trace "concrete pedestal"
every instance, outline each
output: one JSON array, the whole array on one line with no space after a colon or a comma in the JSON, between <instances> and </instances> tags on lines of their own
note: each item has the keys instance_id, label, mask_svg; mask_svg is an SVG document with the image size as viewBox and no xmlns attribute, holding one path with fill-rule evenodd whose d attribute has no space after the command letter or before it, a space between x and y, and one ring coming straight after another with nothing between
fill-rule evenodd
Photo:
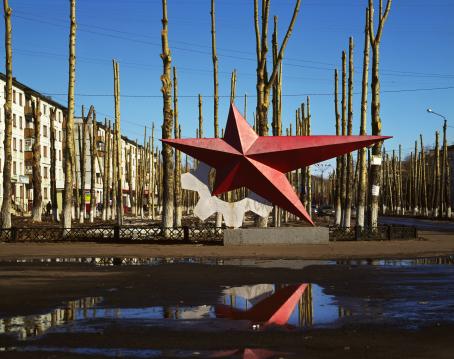
<instances>
[{"instance_id":1,"label":"concrete pedestal","mask_svg":"<svg viewBox=\"0 0 454 359\"><path fill-rule=\"evenodd\" d=\"M247 245L289 245L312 244L329 244L329 229L326 227L282 227L280 228L254 228L228 229L224 231L224 246Z\"/></svg>"}]
</instances>

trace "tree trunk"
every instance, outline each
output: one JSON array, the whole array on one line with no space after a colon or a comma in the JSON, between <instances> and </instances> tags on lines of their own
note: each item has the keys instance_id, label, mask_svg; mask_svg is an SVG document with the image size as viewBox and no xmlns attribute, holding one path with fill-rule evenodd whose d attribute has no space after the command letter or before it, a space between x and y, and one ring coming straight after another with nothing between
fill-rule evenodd
<instances>
[{"instance_id":1,"label":"tree trunk","mask_svg":"<svg viewBox=\"0 0 454 359\"><path fill-rule=\"evenodd\" d=\"M301 0L297 0L294 8L293 15L277 56L275 63L272 70L271 76L268 78L266 59L268 50L268 23L270 4L270 0L262 0L261 30L259 27L258 4L258 0L254 0L254 20L256 39L257 71L257 81L256 85L257 95L257 101L256 110L258 135L263 136L268 136L268 115L270 91L277 77L280 67L285 49L296 20L299 10ZM258 226L263 227L267 225L268 218L263 218L256 221Z\"/></svg>"},{"instance_id":2,"label":"tree trunk","mask_svg":"<svg viewBox=\"0 0 454 359\"><path fill-rule=\"evenodd\" d=\"M441 192L440 211L440 215L444 217L450 217L448 214L448 207L450 207L450 200L448 200L447 192L449 191L449 184L447 179L449 166L448 160L447 139L447 120L444 120L443 133L443 148L442 163L441 170L442 168L441 179Z\"/></svg>"},{"instance_id":3,"label":"tree trunk","mask_svg":"<svg viewBox=\"0 0 454 359\"><path fill-rule=\"evenodd\" d=\"M162 44L162 52L161 56L163 63L163 73L161 77L162 86L161 91L163 95L163 114L162 139L169 139L172 137L173 121L173 113L171 99L172 94L171 69L171 58L168 39L167 0L162 0L162 5L163 11L161 36ZM174 175L173 152L172 148L166 144L162 144L163 166L163 204L162 225L165 229L173 226L174 202Z\"/></svg>"},{"instance_id":4,"label":"tree trunk","mask_svg":"<svg viewBox=\"0 0 454 359\"><path fill-rule=\"evenodd\" d=\"M311 166L307 166L306 168L307 178L307 198L308 202L306 210L307 210L308 214L312 217L312 183ZM307 128L306 132L307 136L311 136L311 120L310 103L310 99L311 98L307 97L307 104L306 102L307 110L307 117L306 124Z\"/></svg>"},{"instance_id":5,"label":"tree trunk","mask_svg":"<svg viewBox=\"0 0 454 359\"><path fill-rule=\"evenodd\" d=\"M32 165L33 173L32 179L33 187L33 197L32 218L33 222L42 222L42 187L41 164L41 141L40 143L41 135L41 101L37 97L36 102L32 100L32 108L34 120L34 134L33 157L33 161Z\"/></svg>"},{"instance_id":6,"label":"tree trunk","mask_svg":"<svg viewBox=\"0 0 454 359\"><path fill-rule=\"evenodd\" d=\"M63 228L71 228L73 192L73 183L72 170L75 156L74 145L74 101L75 79L75 67L76 63L75 54L76 32L76 21L75 0L70 0L71 11L70 17L71 21L70 32L69 57L69 72L68 95L68 114L66 124L66 137L65 160L65 186L63 206Z\"/></svg>"},{"instance_id":7,"label":"tree trunk","mask_svg":"<svg viewBox=\"0 0 454 359\"><path fill-rule=\"evenodd\" d=\"M336 172L335 195L335 225L340 226L342 222L342 202L341 198L342 180L342 157L336 157ZM335 69L334 76L334 82L335 86L334 93L335 117L336 122L335 124L336 130L336 134L338 137L341 133L341 127L339 110L338 101L338 71L339 70Z\"/></svg>"},{"instance_id":8,"label":"tree trunk","mask_svg":"<svg viewBox=\"0 0 454 359\"><path fill-rule=\"evenodd\" d=\"M5 118L4 149L3 182L3 194L1 212L1 227L5 229L11 227L11 206L12 188L11 179L12 157L11 149L13 120L12 107L13 86L12 61L12 32L11 17L12 11L8 4L8 0L3 0L5 25L5 61L6 75L5 98L4 110Z\"/></svg>"},{"instance_id":9,"label":"tree trunk","mask_svg":"<svg viewBox=\"0 0 454 359\"><path fill-rule=\"evenodd\" d=\"M155 219L155 160L154 139L154 121L152 124L151 151L151 155L150 174L150 178L149 199L150 209L149 214L149 218L153 220Z\"/></svg>"},{"instance_id":10,"label":"tree trunk","mask_svg":"<svg viewBox=\"0 0 454 359\"><path fill-rule=\"evenodd\" d=\"M346 55L345 51L342 51L342 98L341 102L342 112L341 118L342 128L342 136L346 136L347 132L347 78L346 59ZM345 214L346 204L346 183L347 159L347 155L341 155L341 198L342 208L341 223L342 227L345 227L345 220L346 212Z\"/></svg>"},{"instance_id":11,"label":"tree trunk","mask_svg":"<svg viewBox=\"0 0 454 359\"><path fill-rule=\"evenodd\" d=\"M348 82L348 114L347 135L350 136L352 135L353 122L353 78L354 74L353 61L353 39L354 38L350 37L349 42L349 51ZM353 159L350 151L346 156L347 161L346 174L346 192L345 213L345 217L344 228L350 228L351 217L352 197L352 180L353 172L352 163Z\"/></svg>"},{"instance_id":12,"label":"tree trunk","mask_svg":"<svg viewBox=\"0 0 454 359\"><path fill-rule=\"evenodd\" d=\"M50 171L50 197L52 208L52 220L57 223L59 220L58 208L57 197L56 174L56 168L57 158L55 145L56 137L55 123L56 121L56 108L50 108L50 146L51 144L50 153L50 158L51 162Z\"/></svg>"},{"instance_id":13,"label":"tree trunk","mask_svg":"<svg viewBox=\"0 0 454 359\"><path fill-rule=\"evenodd\" d=\"M371 87L372 91L371 110L372 135L377 136L381 136L382 122L380 116L380 92L379 69L380 43L383 27L390 10L392 0L388 0L384 14L382 14L382 1L380 0L379 23L377 31L375 35L373 34L374 30L373 20L374 14L373 0L369 0L369 33L372 50L372 80ZM380 142L373 146L372 151L372 164L370 174L369 188L370 206L368 221L371 228L376 228L378 224L378 219L379 199L381 180L381 172L380 168L382 143Z\"/></svg>"},{"instance_id":14,"label":"tree trunk","mask_svg":"<svg viewBox=\"0 0 454 359\"><path fill-rule=\"evenodd\" d=\"M363 64L362 83L361 108L361 116L360 135L366 135L367 121L367 112L368 90L369 62L369 50L370 46L369 35L369 9L366 9L365 31ZM366 190L367 178L366 155L366 148L359 149L359 181L357 215L357 225L362 228L364 228L365 222L365 210Z\"/></svg>"},{"instance_id":15,"label":"tree trunk","mask_svg":"<svg viewBox=\"0 0 454 359\"><path fill-rule=\"evenodd\" d=\"M80 181L81 188L80 195L80 214L79 221L82 225L84 222L86 215L85 185L86 181L86 136L87 128L86 124L91 115L92 107L90 107L89 113L85 119L84 114L84 110L82 106L82 122L81 126L78 126L78 141L79 145ZM82 133L81 135L80 128L82 126Z\"/></svg>"},{"instance_id":16,"label":"tree trunk","mask_svg":"<svg viewBox=\"0 0 454 359\"><path fill-rule=\"evenodd\" d=\"M440 211L441 188L440 184L441 180L440 171L440 164L439 141L439 132L436 130L435 152L434 165L434 172L435 184L433 192L433 216L436 218L442 215Z\"/></svg>"},{"instance_id":17,"label":"tree trunk","mask_svg":"<svg viewBox=\"0 0 454 359\"><path fill-rule=\"evenodd\" d=\"M182 199L181 178L181 152L175 149L175 206L175 212L174 223L175 227L182 227L182 208L181 203ZM177 95L178 87L178 83L176 71L176 67L173 67L173 76L174 90L173 88L174 95L173 99L174 105L173 111L174 117L174 137L179 139L179 133L180 131L178 119L178 99ZM199 96L199 102L202 100Z\"/></svg>"},{"instance_id":18,"label":"tree trunk","mask_svg":"<svg viewBox=\"0 0 454 359\"><path fill-rule=\"evenodd\" d=\"M90 190L91 188L90 195L90 223L93 223L95 218L97 201L96 200L96 178L97 170L96 172L97 154L97 131L98 133L97 126L96 113L93 109L92 122L92 134L91 139L92 137L91 146L91 181Z\"/></svg>"},{"instance_id":19,"label":"tree trunk","mask_svg":"<svg viewBox=\"0 0 454 359\"><path fill-rule=\"evenodd\" d=\"M122 169L122 142L121 137L120 114L120 81L119 66L117 62L113 60L114 80L114 87L115 107L115 111L116 149L117 177L117 183L114 184L117 188L117 201L116 205L117 217L117 224L122 226L123 222L123 202Z\"/></svg>"}]
</instances>

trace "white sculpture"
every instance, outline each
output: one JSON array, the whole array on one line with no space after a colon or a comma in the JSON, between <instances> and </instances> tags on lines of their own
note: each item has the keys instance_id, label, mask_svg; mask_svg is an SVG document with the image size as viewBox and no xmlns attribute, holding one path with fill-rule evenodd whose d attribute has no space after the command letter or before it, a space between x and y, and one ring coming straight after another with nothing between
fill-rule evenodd
<instances>
[{"instance_id":1,"label":"white sculpture","mask_svg":"<svg viewBox=\"0 0 454 359\"><path fill-rule=\"evenodd\" d=\"M209 177L210 167L201 162L196 170L181 175L181 185L183 189L197 191L200 198L194 209L194 214L202 220L205 220L216 212L220 212L224 219L226 226L236 228L241 227L246 212L251 211L262 217L268 217L272 209L272 205L268 201L254 193L250 191L250 196L239 201L230 203L212 195L209 186Z\"/></svg>"}]
</instances>

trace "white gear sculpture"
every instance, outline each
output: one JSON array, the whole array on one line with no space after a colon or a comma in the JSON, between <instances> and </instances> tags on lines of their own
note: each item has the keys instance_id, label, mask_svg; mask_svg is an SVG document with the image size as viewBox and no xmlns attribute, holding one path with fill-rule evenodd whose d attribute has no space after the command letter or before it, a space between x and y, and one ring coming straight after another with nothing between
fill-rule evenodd
<instances>
[{"instance_id":1,"label":"white gear sculpture","mask_svg":"<svg viewBox=\"0 0 454 359\"><path fill-rule=\"evenodd\" d=\"M268 217L272 209L272 205L263 198L252 192L251 191L249 196L239 201L230 203L212 195L209 186L209 177L210 167L201 162L196 170L181 175L181 183L182 189L197 191L200 198L194 209L194 214L202 220L205 220L216 212L220 212L224 219L226 226L236 228L241 227L246 212L251 211L262 217Z\"/></svg>"}]
</instances>

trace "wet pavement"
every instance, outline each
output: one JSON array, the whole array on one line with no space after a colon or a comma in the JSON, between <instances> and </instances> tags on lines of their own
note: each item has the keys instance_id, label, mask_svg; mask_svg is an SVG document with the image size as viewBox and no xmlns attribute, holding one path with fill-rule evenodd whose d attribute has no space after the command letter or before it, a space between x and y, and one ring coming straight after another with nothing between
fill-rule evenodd
<instances>
[{"instance_id":1,"label":"wet pavement","mask_svg":"<svg viewBox=\"0 0 454 359\"><path fill-rule=\"evenodd\" d=\"M358 332L362 328L377 328L378 333L396 330L402 333L414 333L431 328L444 328L454 326L454 257L396 260L315 261L291 260L164 258L46 258L30 260L22 259L0 263L5 268L27 266L43 270L93 267L105 270L112 268L140 268L145 275L155 268L163 273L174 268L187 275L187 287L199 293L196 300L187 300L176 291L167 297L160 294L173 280L152 283L145 295L153 298L152 305L122 300L129 288L123 285L106 288L104 295L84 296L36 314L4 316L0 320L0 351L19 357L32 357L36 355L64 357L71 355L76 357L187 358L191 357L212 358L271 358L300 357L304 354L298 340L314 337L314 332L353 330ZM276 276L290 281L263 281L252 283L250 277L239 285L222 284L222 275L216 283L205 282L193 274L224 271L236 270L260 279L271 278L270 271L279 271ZM259 338L271 338L263 344ZM181 338L193 338L187 343ZM342 281L336 272L344 275ZM283 344L290 340L292 344L288 346ZM235 281L241 281L241 274Z\"/></svg>"}]
</instances>

